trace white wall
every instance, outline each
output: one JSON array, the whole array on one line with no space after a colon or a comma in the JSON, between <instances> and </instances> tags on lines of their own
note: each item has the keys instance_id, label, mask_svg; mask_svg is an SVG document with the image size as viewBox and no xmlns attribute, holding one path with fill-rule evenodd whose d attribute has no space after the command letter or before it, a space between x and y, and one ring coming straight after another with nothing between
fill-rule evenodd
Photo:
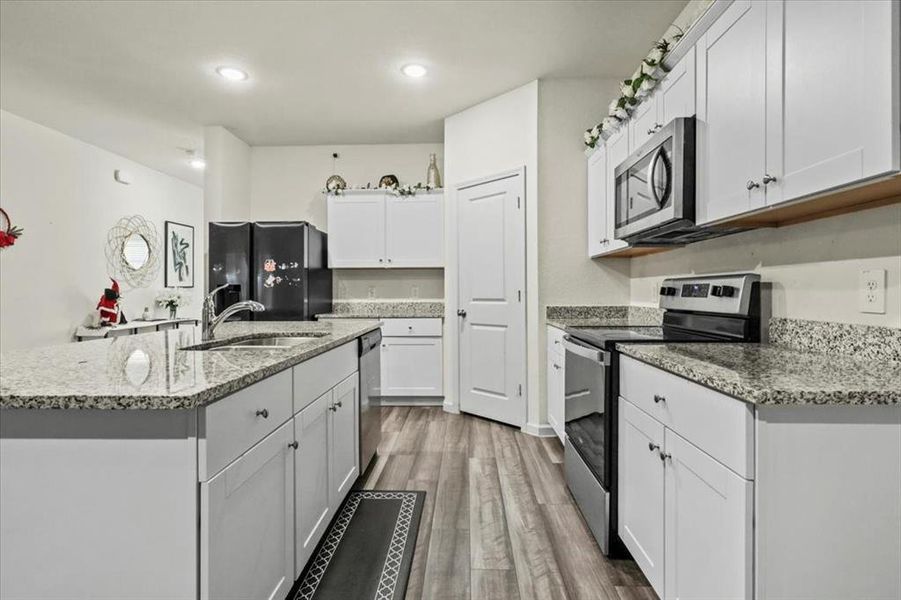
<instances>
[{"instance_id":1,"label":"white wall","mask_svg":"<svg viewBox=\"0 0 901 600\"><path fill-rule=\"evenodd\" d=\"M681 249L632 259L631 299L633 303L656 305L660 281L666 276L726 272L751 271L760 273L763 279L773 283L773 316L803 319L901 327L901 204L888 206L781 228L756 230L697 243ZM886 315L860 313L858 308L859 274L862 269L881 268L887 271Z\"/></svg>"},{"instance_id":2,"label":"white wall","mask_svg":"<svg viewBox=\"0 0 901 600\"><path fill-rule=\"evenodd\" d=\"M527 425L540 422L539 409L540 400L537 345L538 313L538 115L538 81L533 81L523 86L446 118L444 142L445 158L446 215L445 224L447 241L445 271L446 310L445 315L445 407L451 411L459 411L458 367L459 335L457 325L457 212L453 189L461 183L524 167L526 171L526 240L527 287L526 291L528 376L525 392L527 399Z\"/></svg>"},{"instance_id":3,"label":"white wall","mask_svg":"<svg viewBox=\"0 0 901 600\"><path fill-rule=\"evenodd\" d=\"M204 128L204 153L207 165L204 175L204 215L206 223L213 221L245 221L251 218L250 200L251 196L251 148L242 140L221 126L209 126Z\"/></svg>"},{"instance_id":4,"label":"white wall","mask_svg":"<svg viewBox=\"0 0 901 600\"><path fill-rule=\"evenodd\" d=\"M546 333L546 306L562 304L611 305L627 305L630 297L629 259L590 260L587 255L586 163L582 135L587 125L597 122L602 109L619 90L619 81L610 79L555 79L538 81L538 156L539 278L540 284L539 297L538 356L539 390L538 424L546 424Z\"/></svg>"},{"instance_id":5,"label":"white wall","mask_svg":"<svg viewBox=\"0 0 901 600\"><path fill-rule=\"evenodd\" d=\"M403 184L425 183L430 154L436 154L439 170L443 173L443 143L421 144L282 146L256 146L251 148L250 189L250 213L253 220L306 220L327 231L325 195L321 192L328 177L337 171L350 186L364 185L368 182L375 186L383 175L395 174ZM414 297L438 299L444 297L444 279L442 269L391 270L379 269L347 269L333 271L334 298L351 299L374 298L409 298ZM332 152L340 154L333 171Z\"/></svg>"},{"instance_id":6,"label":"white wall","mask_svg":"<svg viewBox=\"0 0 901 600\"><path fill-rule=\"evenodd\" d=\"M0 350L7 351L70 341L75 328L93 309L108 284L105 249L108 230L123 216L141 214L155 225L162 239L165 219L195 226L195 247L202 248L204 236L201 188L194 186L5 111L0 111L0 200L14 222L25 230L16 245L0 252ZM163 288L163 269L149 288L123 291L122 303L127 319L139 318L145 305L163 317L164 311L153 306L153 299ZM190 305L180 312L187 316L199 314L203 272L197 271ZM113 181L113 171L122 168L133 173L134 182L127 186ZM199 251L195 256L195 267L202 265Z\"/></svg>"}]
</instances>

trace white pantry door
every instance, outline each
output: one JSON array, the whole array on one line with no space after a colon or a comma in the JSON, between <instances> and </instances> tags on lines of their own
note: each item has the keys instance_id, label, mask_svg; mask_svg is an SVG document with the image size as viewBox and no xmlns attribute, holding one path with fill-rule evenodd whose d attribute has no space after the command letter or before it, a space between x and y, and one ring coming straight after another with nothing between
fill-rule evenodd
<instances>
[{"instance_id":1,"label":"white pantry door","mask_svg":"<svg viewBox=\"0 0 901 600\"><path fill-rule=\"evenodd\" d=\"M520 172L458 188L459 305L458 321L460 328L460 407L462 411L518 426L525 424L526 337L525 332L525 209L524 174Z\"/></svg>"}]
</instances>

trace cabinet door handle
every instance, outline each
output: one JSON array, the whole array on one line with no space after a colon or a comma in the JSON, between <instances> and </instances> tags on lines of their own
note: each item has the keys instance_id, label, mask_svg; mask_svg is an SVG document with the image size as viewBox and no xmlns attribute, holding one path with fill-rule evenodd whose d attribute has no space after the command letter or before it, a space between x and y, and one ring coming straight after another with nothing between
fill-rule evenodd
<instances>
[{"instance_id":1,"label":"cabinet door handle","mask_svg":"<svg viewBox=\"0 0 901 600\"><path fill-rule=\"evenodd\" d=\"M384 260L383 258L379 258L378 261L379 262L381 263L385 261Z\"/></svg>"},{"instance_id":2,"label":"cabinet door handle","mask_svg":"<svg viewBox=\"0 0 901 600\"><path fill-rule=\"evenodd\" d=\"M328 410L335 412L337 411L337 407L333 404L328 407Z\"/></svg>"},{"instance_id":3,"label":"cabinet door handle","mask_svg":"<svg viewBox=\"0 0 901 600\"><path fill-rule=\"evenodd\" d=\"M559 370L560 368L561 370L561 366L555 363L553 365L554 368Z\"/></svg>"},{"instance_id":4,"label":"cabinet door handle","mask_svg":"<svg viewBox=\"0 0 901 600\"><path fill-rule=\"evenodd\" d=\"M299 444L296 440L291 443L288 444L288 447L292 448L295 450L297 450L299 446Z\"/></svg>"},{"instance_id":5,"label":"cabinet door handle","mask_svg":"<svg viewBox=\"0 0 901 600\"><path fill-rule=\"evenodd\" d=\"M659 452L659 456L661 461L665 462L667 459L671 459L672 455L669 453Z\"/></svg>"},{"instance_id":6,"label":"cabinet door handle","mask_svg":"<svg viewBox=\"0 0 901 600\"><path fill-rule=\"evenodd\" d=\"M655 394L653 398L655 403L659 403L667 401L666 400L665 396Z\"/></svg>"},{"instance_id":7,"label":"cabinet door handle","mask_svg":"<svg viewBox=\"0 0 901 600\"><path fill-rule=\"evenodd\" d=\"M660 446L657 444L652 443L654 442L650 442L648 443L649 451L653 452L660 449Z\"/></svg>"},{"instance_id":8,"label":"cabinet door handle","mask_svg":"<svg viewBox=\"0 0 901 600\"><path fill-rule=\"evenodd\" d=\"M650 128L647 130L647 134L650 135L654 133L655 131L655 129L654 128Z\"/></svg>"},{"instance_id":9,"label":"cabinet door handle","mask_svg":"<svg viewBox=\"0 0 901 600\"><path fill-rule=\"evenodd\" d=\"M748 180L746 184L746 189L750 191L756 188L760 188L760 184L752 180Z\"/></svg>"},{"instance_id":10,"label":"cabinet door handle","mask_svg":"<svg viewBox=\"0 0 901 600\"><path fill-rule=\"evenodd\" d=\"M393 262L392 261L392 259L388 258L387 261L389 263Z\"/></svg>"},{"instance_id":11,"label":"cabinet door handle","mask_svg":"<svg viewBox=\"0 0 901 600\"><path fill-rule=\"evenodd\" d=\"M778 179L774 176L770 176L767 172L762 179L763 184L767 184L778 181L776 180Z\"/></svg>"},{"instance_id":12,"label":"cabinet door handle","mask_svg":"<svg viewBox=\"0 0 901 600\"><path fill-rule=\"evenodd\" d=\"M466 310L462 309L460 309L457 311L457 315L462 318L465 318L467 314Z\"/></svg>"},{"instance_id":13,"label":"cabinet door handle","mask_svg":"<svg viewBox=\"0 0 901 600\"><path fill-rule=\"evenodd\" d=\"M256 416L260 416L264 418L268 418L269 414L268 410L264 408L256 411Z\"/></svg>"},{"instance_id":14,"label":"cabinet door handle","mask_svg":"<svg viewBox=\"0 0 901 600\"><path fill-rule=\"evenodd\" d=\"M339 408L343 406L343 405L342 401L336 401L335 404L335 406L339 407Z\"/></svg>"}]
</instances>

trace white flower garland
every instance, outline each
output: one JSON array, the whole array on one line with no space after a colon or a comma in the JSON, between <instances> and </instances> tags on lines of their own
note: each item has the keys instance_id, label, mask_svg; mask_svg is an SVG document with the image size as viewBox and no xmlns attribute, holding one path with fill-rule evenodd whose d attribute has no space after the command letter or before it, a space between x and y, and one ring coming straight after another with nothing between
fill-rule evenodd
<instances>
[{"instance_id":1,"label":"white flower garland","mask_svg":"<svg viewBox=\"0 0 901 600\"><path fill-rule=\"evenodd\" d=\"M630 79L626 79L622 82L619 96L610 102L607 115L600 123L585 131L584 136L585 151L586 155L590 155L602 139L606 139L622 125L628 119L634 107L654 89L659 81L658 75L666 73L662 63L676 42L684 35L680 32L668 39L663 38L656 43Z\"/></svg>"}]
</instances>

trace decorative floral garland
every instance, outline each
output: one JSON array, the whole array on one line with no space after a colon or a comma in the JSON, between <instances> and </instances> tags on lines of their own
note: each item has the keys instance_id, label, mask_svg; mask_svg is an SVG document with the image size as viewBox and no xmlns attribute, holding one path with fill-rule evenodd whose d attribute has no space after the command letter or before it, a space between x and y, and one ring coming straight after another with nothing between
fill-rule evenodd
<instances>
[{"instance_id":1,"label":"decorative floral garland","mask_svg":"<svg viewBox=\"0 0 901 600\"><path fill-rule=\"evenodd\" d=\"M585 152L588 156L597 147L601 140L605 139L621 127L622 123L628 120L634 107L654 89L659 82L658 75L667 73L662 63L676 42L684 36L681 31L668 39L663 38L656 43L630 79L624 80L621 85L620 95L611 102L608 107L608 114L600 123L585 131L584 136Z\"/></svg>"},{"instance_id":2,"label":"decorative floral garland","mask_svg":"<svg viewBox=\"0 0 901 600\"><path fill-rule=\"evenodd\" d=\"M387 192L397 196L405 197L406 196L415 196L417 192L429 192L436 189L441 189L426 184L418 183L414 185L396 186L387 187L383 186L374 188L367 185L366 187L328 189L321 190L322 194L339 196L353 191L375 191L379 190Z\"/></svg>"}]
</instances>

